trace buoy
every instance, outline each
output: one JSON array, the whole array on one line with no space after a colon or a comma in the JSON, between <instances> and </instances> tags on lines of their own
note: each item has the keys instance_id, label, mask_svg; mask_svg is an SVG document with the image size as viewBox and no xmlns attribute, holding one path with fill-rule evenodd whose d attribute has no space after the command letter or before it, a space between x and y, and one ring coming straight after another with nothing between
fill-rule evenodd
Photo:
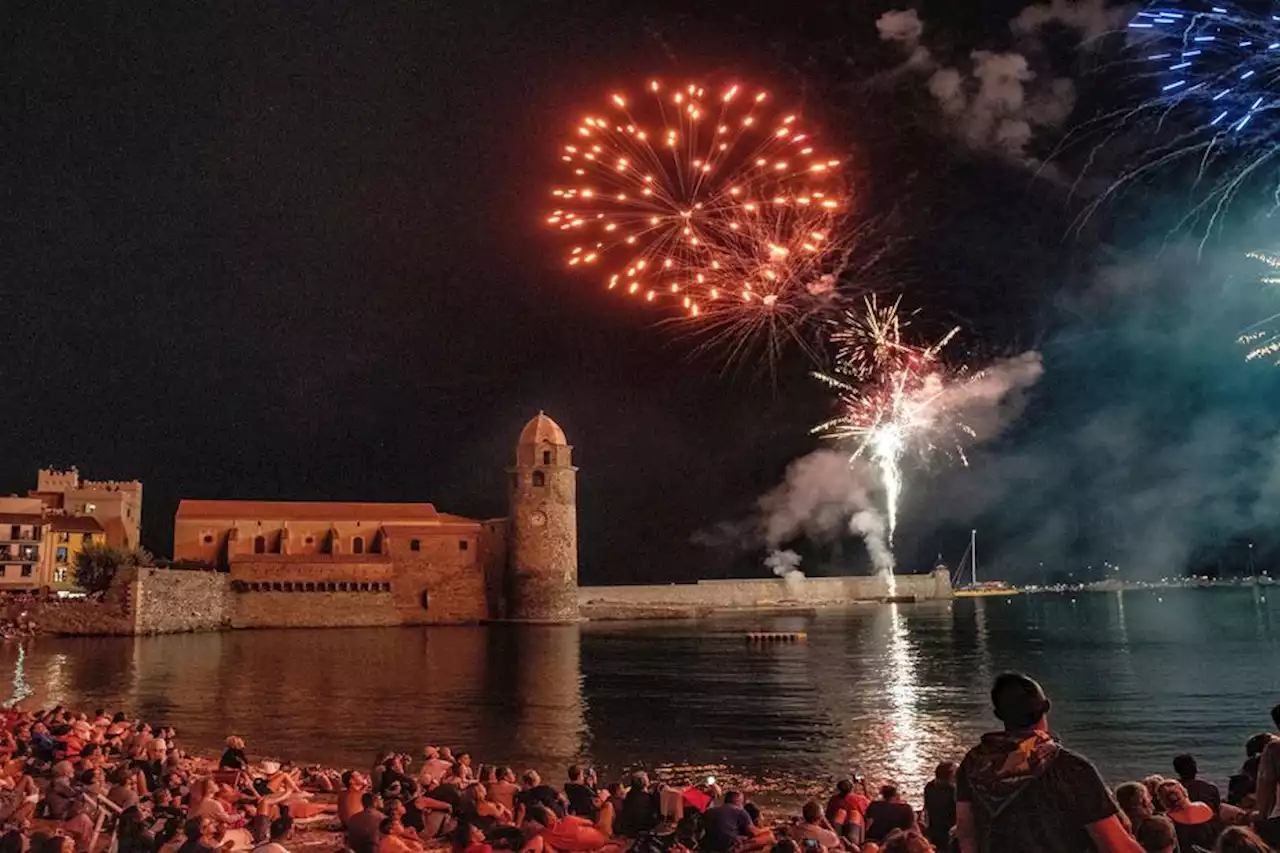
<instances>
[{"instance_id":1,"label":"buoy","mask_svg":"<svg viewBox=\"0 0 1280 853\"><path fill-rule=\"evenodd\" d=\"M807 640L807 633L803 632L749 632L744 636L748 642L800 642Z\"/></svg>"}]
</instances>

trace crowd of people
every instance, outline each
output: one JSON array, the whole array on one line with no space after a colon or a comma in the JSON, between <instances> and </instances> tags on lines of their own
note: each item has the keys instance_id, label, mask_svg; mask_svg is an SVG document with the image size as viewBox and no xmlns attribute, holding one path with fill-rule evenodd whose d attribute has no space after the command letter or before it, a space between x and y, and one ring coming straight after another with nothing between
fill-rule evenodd
<instances>
[{"instance_id":1,"label":"crowd of people","mask_svg":"<svg viewBox=\"0 0 1280 853\"><path fill-rule=\"evenodd\" d=\"M1222 791L1202 778L1193 755L1173 757L1170 778L1154 775L1110 790L1090 762L1059 742L1047 727L1051 703L1035 680L1012 672L998 677L992 690L993 711L1004 727L986 736L957 763L941 762L916 809L893 784L883 784L873 796L861 777L839 781L825 802L810 801L795 815L767 821L741 791L720 789L715 780L650 779L643 771L607 785L589 768L570 766L560 788L547 784L537 772L474 763L469 753L428 745L420 758L394 753L380 754L368 772L293 767L267 758L252 762L241 739L231 736L219 761L186 756L176 745L174 729L128 719L124 713L8 710L0 719L0 853L222 853L228 851L291 853L296 825L313 824L342 831L298 843L346 853L495 853L686 853L951 853L1143 853L1264 853L1280 850L1280 733L1261 733L1247 740L1245 763ZM1272 718L1280 731L1280 705Z\"/></svg>"}]
</instances>

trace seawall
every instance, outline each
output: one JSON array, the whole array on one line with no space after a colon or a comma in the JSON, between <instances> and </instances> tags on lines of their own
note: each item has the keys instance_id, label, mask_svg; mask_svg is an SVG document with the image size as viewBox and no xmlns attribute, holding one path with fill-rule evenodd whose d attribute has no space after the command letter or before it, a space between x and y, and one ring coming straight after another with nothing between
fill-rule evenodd
<instances>
[{"instance_id":1,"label":"seawall","mask_svg":"<svg viewBox=\"0 0 1280 853\"><path fill-rule=\"evenodd\" d=\"M680 618L705 615L719 611L768 608L811 607L836 607L852 603L882 601L890 594L887 585L881 577L823 577L788 581L780 578L708 580L685 584L589 587L579 587L579 609L584 618L596 620L663 618ZM952 595L949 575L944 570L922 575L902 575L895 578L895 596L921 601L949 599Z\"/></svg>"}]
</instances>

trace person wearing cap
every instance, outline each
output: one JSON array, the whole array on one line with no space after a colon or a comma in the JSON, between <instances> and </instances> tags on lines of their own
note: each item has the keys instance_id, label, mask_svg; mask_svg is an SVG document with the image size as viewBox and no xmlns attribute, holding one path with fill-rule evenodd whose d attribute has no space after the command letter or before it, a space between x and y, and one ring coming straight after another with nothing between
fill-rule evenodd
<instances>
[{"instance_id":1,"label":"person wearing cap","mask_svg":"<svg viewBox=\"0 0 1280 853\"><path fill-rule=\"evenodd\" d=\"M1105 853L1143 853L1118 816L1118 807L1095 767L1083 757L1065 748L1049 733L1047 716L1052 705L1037 681L1019 673L1004 673L996 678L991 693L995 716L1005 725L1003 731L986 734L961 762L956 781L957 818L956 835L962 853L1001 853L1005 851L1037 851L1041 853L1079 853L1088 849Z\"/></svg>"}]
</instances>

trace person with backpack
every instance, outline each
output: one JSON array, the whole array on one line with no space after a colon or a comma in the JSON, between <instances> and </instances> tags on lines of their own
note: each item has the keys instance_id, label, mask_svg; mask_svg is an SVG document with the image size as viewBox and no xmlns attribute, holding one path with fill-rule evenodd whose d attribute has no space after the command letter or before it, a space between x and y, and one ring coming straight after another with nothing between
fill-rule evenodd
<instances>
[{"instance_id":1,"label":"person with backpack","mask_svg":"<svg viewBox=\"0 0 1280 853\"><path fill-rule=\"evenodd\" d=\"M961 762L956 781L956 836L962 853L1002 853L1006 851L1037 851L1041 853L1080 853L1096 849L1100 853L1144 853L1118 817L1118 807L1095 767L1087 759L1065 748L1049 732L1047 718L1051 704L1038 682L1020 673L1004 673L996 678L991 693L995 716L1004 724L1004 730L986 734Z\"/></svg>"}]
</instances>

